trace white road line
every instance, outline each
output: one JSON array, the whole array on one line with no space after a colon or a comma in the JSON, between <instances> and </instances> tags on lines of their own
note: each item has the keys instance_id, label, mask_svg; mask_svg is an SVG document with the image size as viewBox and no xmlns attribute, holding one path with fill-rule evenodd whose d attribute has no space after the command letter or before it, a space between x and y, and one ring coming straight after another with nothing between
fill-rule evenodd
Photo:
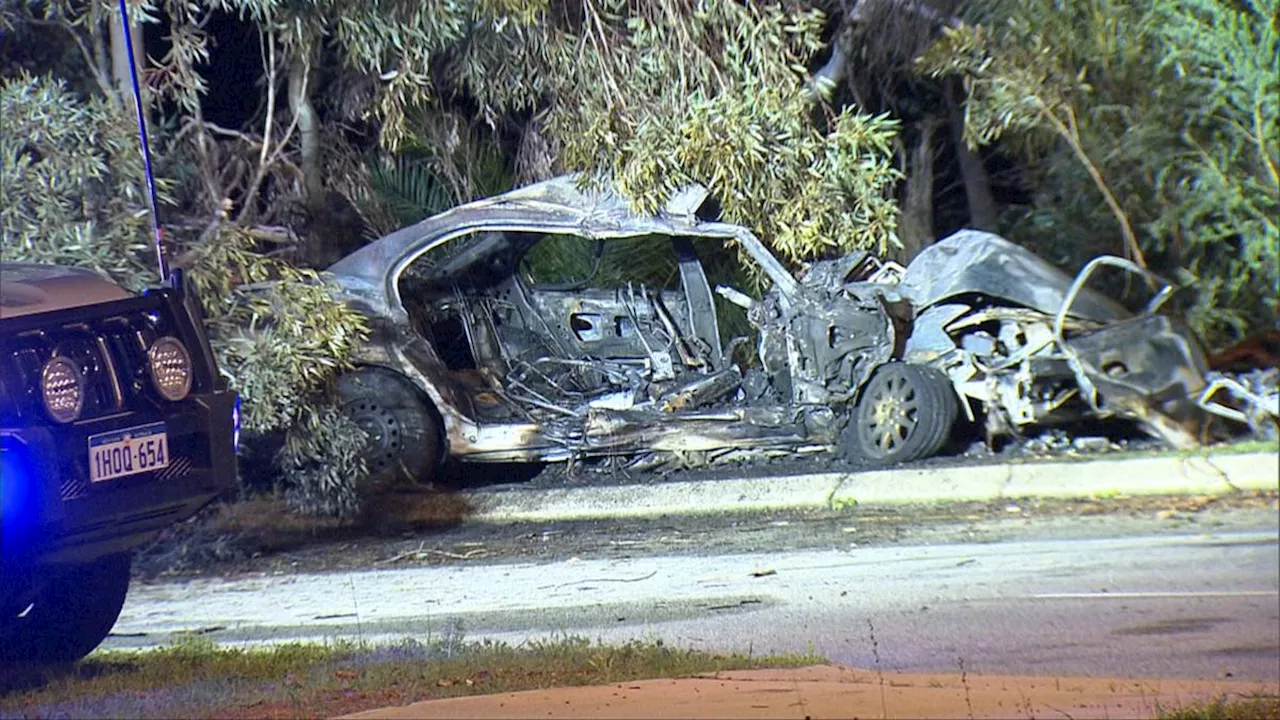
<instances>
[{"instance_id":1,"label":"white road line","mask_svg":"<svg viewBox=\"0 0 1280 720\"><path fill-rule=\"evenodd\" d=\"M1238 591L1234 592L1107 592L1085 593L1058 593L1038 594L1029 596L1036 599L1133 599L1156 598L1199 598L1222 597L1263 597L1280 595L1280 591Z\"/></svg>"}]
</instances>

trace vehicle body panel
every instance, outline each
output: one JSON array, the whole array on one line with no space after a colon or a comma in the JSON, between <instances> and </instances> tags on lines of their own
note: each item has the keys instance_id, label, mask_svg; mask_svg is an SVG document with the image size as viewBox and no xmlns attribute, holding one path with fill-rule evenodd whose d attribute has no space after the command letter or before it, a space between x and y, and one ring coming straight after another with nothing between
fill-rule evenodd
<instances>
[{"instance_id":1,"label":"vehicle body panel","mask_svg":"<svg viewBox=\"0 0 1280 720\"><path fill-rule=\"evenodd\" d=\"M848 412L876 370L892 360L934 366L949 377L969 419L984 416L989 437L1030 425L1114 416L1129 419L1176 445L1187 445L1208 416L1195 394L1204 388L1204 356L1191 332L1147 310L1137 315L1084 285L1093 264L1074 280L1026 249L990 233L964 230L930 245L905 267L862 253L815 262L797 279L748 229L699 217L706 190L689 188L655 216L637 215L626 201L606 191L584 191L570 175L462 206L377 240L329 267L351 304L369 316L375 334L361 361L403 374L426 395L442 415L447 455L477 461L549 461L618 456L676 457L697 464L750 456L832 449ZM608 242L629 242L637 252L670 247L677 270L665 285L617 279L592 285ZM721 284L713 291L696 245L707 240L738 248L770 285L759 298ZM522 261L553 237L582 241L585 279L562 286L537 284L521 268ZM742 307L755 334L755 360L746 368L732 358L737 341L723 343L721 308ZM1110 375L1101 346L1112 343L1139 365L1127 380Z\"/></svg>"},{"instance_id":2,"label":"vehicle body panel","mask_svg":"<svg viewBox=\"0 0 1280 720\"><path fill-rule=\"evenodd\" d=\"M982 295L1051 315L1063 305L1071 284L1072 278L1024 248L993 234L973 231L961 231L925 247L907 266L899 290L919 308L924 309L959 297ZM1073 316L1099 322L1106 322L1128 317L1130 313L1114 301L1086 288L1071 308Z\"/></svg>"},{"instance_id":3,"label":"vehicle body panel","mask_svg":"<svg viewBox=\"0 0 1280 720\"><path fill-rule=\"evenodd\" d=\"M4 263L0 268L0 319L4 319L131 298L130 293L89 270L31 263Z\"/></svg>"}]
</instances>

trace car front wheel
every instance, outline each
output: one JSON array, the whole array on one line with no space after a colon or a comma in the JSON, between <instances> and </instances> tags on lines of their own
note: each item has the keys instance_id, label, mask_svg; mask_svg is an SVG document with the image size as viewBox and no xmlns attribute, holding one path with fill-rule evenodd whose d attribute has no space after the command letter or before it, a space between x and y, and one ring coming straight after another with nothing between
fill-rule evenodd
<instances>
[{"instance_id":1,"label":"car front wheel","mask_svg":"<svg viewBox=\"0 0 1280 720\"><path fill-rule=\"evenodd\" d=\"M93 562L71 568L43 586L35 596L33 602L0 620L0 661L50 664L75 662L87 655L107 637L118 618L126 597L130 579L131 554L123 553L105 557Z\"/></svg>"},{"instance_id":2,"label":"car front wheel","mask_svg":"<svg viewBox=\"0 0 1280 720\"><path fill-rule=\"evenodd\" d=\"M847 457L886 466L935 455L946 441L957 418L959 409L958 401L947 375L933 368L894 362L887 364L877 370L860 395L840 442Z\"/></svg>"}]
</instances>

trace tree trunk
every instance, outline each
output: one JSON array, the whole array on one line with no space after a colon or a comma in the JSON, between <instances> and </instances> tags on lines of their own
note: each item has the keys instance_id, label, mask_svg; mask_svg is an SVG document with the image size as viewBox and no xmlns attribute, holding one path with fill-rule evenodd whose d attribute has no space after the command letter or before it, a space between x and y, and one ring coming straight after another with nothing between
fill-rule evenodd
<instances>
[{"instance_id":1,"label":"tree trunk","mask_svg":"<svg viewBox=\"0 0 1280 720\"><path fill-rule=\"evenodd\" d=\"M965 140L965 124L963 106L955 99L954 83L949 93L950 101L950 122L953 141L969 210L969 228L994 232L998 230L999 210L990 187L990 180L981 155L969 147Z\"/></svg>"},{"instance_id":2,"label":"tree trunk","mask_svg":"<svg viewBox=\"0 0 1280 720\"><path fill-rule=\"evenodd\" d=\"M301 166L304 176L304 187L308 204L312 206L322 201L324 194L324 185L321 173L320 140L320 129L317 115L311 100L309 47L300 47L290 65L288 83L290 109L295 119L301 150Z\"/></svg>"},{"instance_id":3,"label":"tree trunk","mask_svg":"<svg viewBox=\"0 0 1280 720\"><path fill-rule=\"evenodd\" d=\"M107 35L103 34L104 15L102 5L96 2L90 4L88 21L86 28L90 50L86 52L86 60L92 67L95 79L107 100L114 104L120 99L114 89L111 71L110 30ZM118 25L118 20L108 14L107 21Z\"/></svg>"},{"instance_id":4,"label":"tree trunk","mask_svg":"<svg viewBox=\"0 0 1280 720\"><path fill-rule=\"evenodd\" d=\"M546 114L539 113L521 128L521 137L515 160L517 183L524 184L546 180L563 172L559 159L560 149L554 138L547 135L542 129L542 121Z\"/></svg>"},{"instance_id":5,"label":"tree trunk","mask_svg":"<svg viewBox=\"0 0 1280 720\"><path fill-rule=\"evenodd\" d=\"M927 117L917 124L918 137L907 163L907 173L899 225L899 236L903 246L899 254L900 261L906 263L934 240L933 221L933 193L934 157L933 136L937 123L935 118Z\"/></svg>"}]
</instances>

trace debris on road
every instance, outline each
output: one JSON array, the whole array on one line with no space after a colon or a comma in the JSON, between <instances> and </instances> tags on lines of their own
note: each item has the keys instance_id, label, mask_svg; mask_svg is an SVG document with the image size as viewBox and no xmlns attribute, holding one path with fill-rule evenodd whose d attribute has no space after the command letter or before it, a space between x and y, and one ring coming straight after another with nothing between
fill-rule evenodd
<instances>
[{"instance_id":1,"label":"debris on road","mask_svg":"<svg viewBox=\"0 0 1280 720\"><path fill-rule=\"evenodd\" d=\"M1229 373L1211 372L1206 375L1208 385L1203 394L1208 396L1219 390L1238 400L1237 408L1225 408L1217 412L1230 419L1248 424L1254 434L1264 439L1275 439L1280 431L1280 368L1273 367L1268 369L1259 369L1244 373Z\"/></svg>"},{"instance_id":2,"label":"debris on road","mask_svg":"<svg viewBox=\"0 0 1280 720\"><path fill-rule=\"evenodd\" d=\"M484 558L490 553L483 548L474 548L463 553L457 553L435 549L425 549L425 541L423 541L416 550L401 553L389 558L375 562L374 565L382 565L393 564L405 560L420 561L435 556L457 560L468 560Z\"/></svg>"}]
</instances>

